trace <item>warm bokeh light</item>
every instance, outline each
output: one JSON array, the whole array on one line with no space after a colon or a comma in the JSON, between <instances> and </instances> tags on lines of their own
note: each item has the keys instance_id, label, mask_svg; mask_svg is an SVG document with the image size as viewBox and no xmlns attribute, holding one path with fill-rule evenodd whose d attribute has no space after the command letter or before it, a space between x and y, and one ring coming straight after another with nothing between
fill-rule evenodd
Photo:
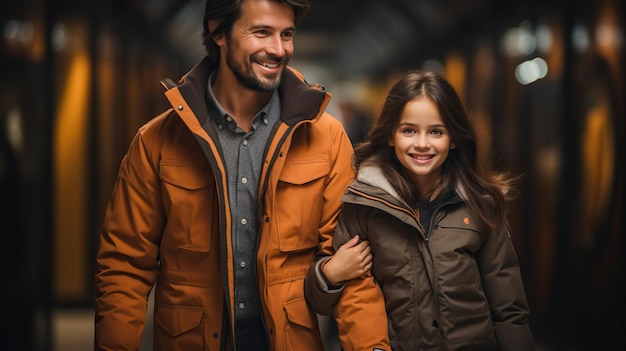
<instances>
[{"instance_id":1,"label":"warm bokeh light","mask_svg":"<svg viewBox=\"0 0 626 351\"><path fill-rule=\"evenodd\" d=\"M55 240L55 251L57 259L55 267L55 290L59 298L78 298L86 293L85 272L86 266L75 262L82 262L85 239L87 199L87 173L86 163L89 156L88 143L91 64L87 53L86 38L80 35L86 32L84 23L78 22L71 26L74 44L74 51L68 52L68 63L64 80L60 84L58 108L56 112L53 149L54 181Z\"/></svg>"}]
</instances>

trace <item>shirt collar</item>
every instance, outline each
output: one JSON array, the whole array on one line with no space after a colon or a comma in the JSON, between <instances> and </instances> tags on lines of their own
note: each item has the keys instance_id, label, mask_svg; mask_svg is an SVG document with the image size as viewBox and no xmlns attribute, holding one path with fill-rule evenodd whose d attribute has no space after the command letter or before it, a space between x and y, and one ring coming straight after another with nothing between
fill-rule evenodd
<instances>
[{"instance_id":1,"label":"shirt collar","mask_svg":"<svg viewBox=\"0 0 626 351\"><path fill-rule=\"evenodd\" d=\"M216 99L212 90L212 83L215 81L218 69L214 69L209 76L207 90L207 104L209 115L220 130L227 126L234 131L237 128L235 120L228 114ZM252 123L253 129L256 129L259 123L269 124L271 118L279 114L280 108L280 101L277 88L272 94L268 102L254 117Z\"/></svg>"}]
</instances>

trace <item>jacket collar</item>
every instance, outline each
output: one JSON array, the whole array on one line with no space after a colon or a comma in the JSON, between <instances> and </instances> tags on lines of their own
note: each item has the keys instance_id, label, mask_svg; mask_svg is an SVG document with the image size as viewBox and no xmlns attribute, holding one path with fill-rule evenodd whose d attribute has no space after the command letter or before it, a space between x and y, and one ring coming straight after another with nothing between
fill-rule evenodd
<instances>
[{"instance_id":1,"label":"jacket collar","mask_svg":"<svg viewBox=\"0 0 626 351\"><path fill-rule=\"evenodd\" d=\"M284 71L279 91L281 103L281 119L287 124L292 126L303 120L317 120L322 114L330 98L330 96L321 85L312 85L306 82L300 73L293 68L289 67Z\"/></svg>"},{"instance_id":2,"label":"jacket collar","mask_svg":"<svg viewBox=\"0 0 626 351\"><path fill-rule=\"evenodd\" d=\"M356 180L364 184L378 188L385 191L398 200L402 200L391 184L385 176L382 171L378 166L372 166L368 165L360 168L357 173Z\"/></svg>"},{"instance_id":3,"label":"jacket collar","mask_svg":"<svg viewBox=\"0 0 626 351\"><path fill-rule=\"evenodd\" d=\"M326 92L321 85L309 84L298 71L288 66L283 73L281 84L278 89L281 103L281 120L287 124L292 126L303 120L315 120L319 118L324 110L330 98L330 94ZM206 102L207 86L209 74L213 68L207 56L179 80L177 87L184 98L197 117L201 125L204 125L208 117Z\"/></svg>"},{"instance_id":4,"label":"jacket collar","mask_svg":"<svg viewBox=\"0 0 626 351\"><path fill-rule=\"evenodd\" d=\"M394 188L383 173L380 167L377 166L370 163L360 168L357 172L355 179L356 182L380 189L384 191L399 201L405 202L400 197ZM463 187L461 184L457 184L456 190L449 190L441 194L434 200L432 202L431 206L438 206L445 203L463 201L465 192Z\"/></svg>"}]
</instances>

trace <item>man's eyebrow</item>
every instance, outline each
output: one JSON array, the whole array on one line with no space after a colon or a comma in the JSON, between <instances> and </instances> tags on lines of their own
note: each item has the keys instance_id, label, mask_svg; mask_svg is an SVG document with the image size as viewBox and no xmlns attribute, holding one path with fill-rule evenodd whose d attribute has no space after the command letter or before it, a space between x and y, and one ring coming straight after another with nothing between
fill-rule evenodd
<instances>
[{"instance_id":1,"label":"man's eyebrow","mask_svg":"<svg viewBox=\"0 0 626 351\"><path fill-rule=\"evenodd\" d=\"M260 24L256 25L252 25L249 29L249 30L268 29L275 29L277 28L267 25ZM294 31L294 33L296 29L295 26L291 26L281 30L284 31Z\"/></svg>"}]
</instances>

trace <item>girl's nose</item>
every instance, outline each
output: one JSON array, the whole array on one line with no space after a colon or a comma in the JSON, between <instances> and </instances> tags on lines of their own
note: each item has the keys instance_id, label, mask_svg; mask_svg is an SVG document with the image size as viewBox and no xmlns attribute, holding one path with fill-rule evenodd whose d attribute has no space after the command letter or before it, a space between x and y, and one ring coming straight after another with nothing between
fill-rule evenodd
<instances>
[{"instance_id":1,"label":"girl's nose","mask_svg":"<svg viewBox=\"0 0 626 351\"><path fill-rule=\"evenodd\" d=\"M417 148L426 148L430 147L427 136L422 134L416 136L414 146Z\"/></svg>"}]
</instances>

